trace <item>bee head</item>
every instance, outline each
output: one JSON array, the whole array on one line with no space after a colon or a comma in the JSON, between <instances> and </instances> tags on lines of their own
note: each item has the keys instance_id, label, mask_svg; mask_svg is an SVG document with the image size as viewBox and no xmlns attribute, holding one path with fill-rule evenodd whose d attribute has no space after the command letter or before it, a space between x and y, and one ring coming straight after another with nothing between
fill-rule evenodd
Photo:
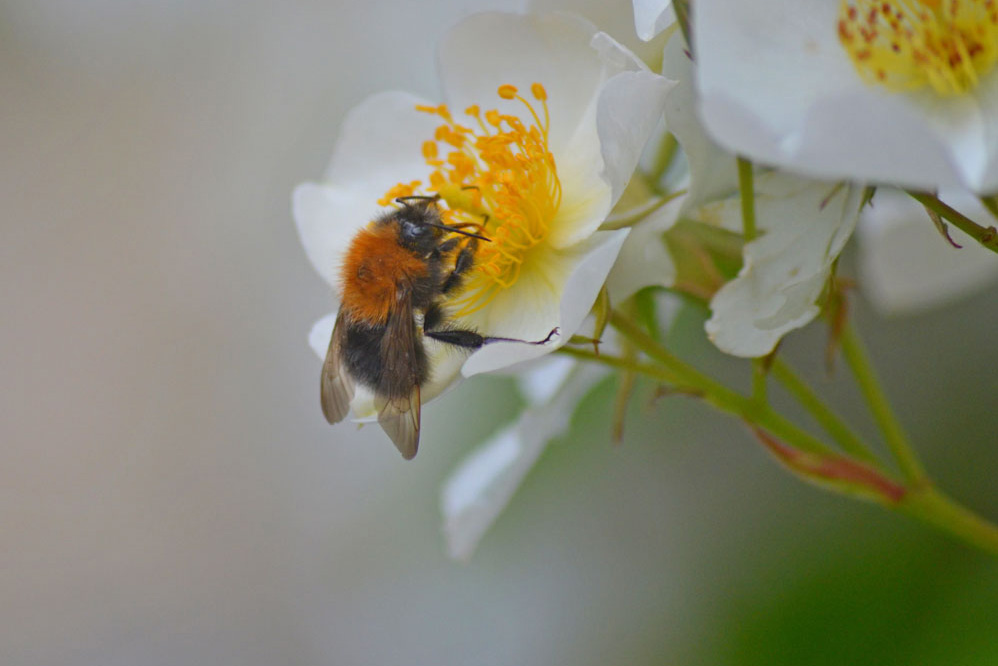
<instances>
[{"instance_id":1,"label":"bee head","mask_svg":"<svg viewBox=\"0 0 998 666\"><path fill-rule=\"evenodd\" d=\"M434 206L427 202L422 202L412 205L406 205L393 215L397 225L398 240L400 244L418 254L427 254L438 246L442 237L445 233L439 214Z\"/></svg>"}]
</instances>

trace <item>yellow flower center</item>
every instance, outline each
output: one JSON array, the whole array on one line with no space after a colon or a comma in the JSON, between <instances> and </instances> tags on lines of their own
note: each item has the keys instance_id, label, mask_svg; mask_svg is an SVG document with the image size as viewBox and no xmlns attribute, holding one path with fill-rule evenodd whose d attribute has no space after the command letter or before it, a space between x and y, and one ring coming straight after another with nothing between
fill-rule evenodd
<instances>
[{"instance_id":1,"label":"yellow flower center","mask_svg":"<svg viewBox=\"0 0 998 666\"><path fill-rule=\"evenodd\" d=\"M881 84L893 91L913 91L929 86L939 94L949 96L962 94L974 88L982 76L988 73L998 61L998 8L995 0L841 0L838 27L839 39L862 78L869 83Z\"/></svg>"},{"instance_id":2,"label":"yellow flower center","mask_svg":"<svg viewBox=\"0 0 998 666\"><path fill-rule=\"evenodd\" d=\"M551 222L560 207L562 194L554 158L548 147L549 119L546 90L538 83L531 85L532 96L540 105L540 111L511 85L499 86L498 95L505 100L518 100L528 111L531 122L527 125L518 117L489 110L483 114L476 104L464 110L474 128L458 124L445 104L435 107L418 106L417 110L438 116L443 120L433 139L423 144L423 158L434 169L424 191L422 182L398 183L378 203L385 206L397 197L429 192L439 195L446 207L441 211L446 223L466 228L475 228L491 242L479 242L473 267L469 272L461 291L450 303L454 316L463 316L481 309L500 293L516 283L533 250L548 237Z\"/></svg>"}]
</instances>

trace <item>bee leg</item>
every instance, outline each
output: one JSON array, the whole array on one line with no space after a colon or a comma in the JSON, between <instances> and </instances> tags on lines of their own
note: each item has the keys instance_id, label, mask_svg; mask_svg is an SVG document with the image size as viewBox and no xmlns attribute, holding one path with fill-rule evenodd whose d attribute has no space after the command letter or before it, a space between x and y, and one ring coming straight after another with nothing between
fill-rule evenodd
<instances>
[{"instance_id":1,"label":"bee leg","mask_svg":"<svg viewBox=\"0 0 998 666\"><path fill-rule=\"evenodd\" d=\"M445 254L455 249L463 239L455 237L441 243L436 249L437 256Z\"/></svg>"},{"instance_id":2,"label":"bee leg","mask_svg":"<svg viewBox=\"0 0 998 666\"><path fill-rule=\"evenodd\" d=\"M446 326L444 312L439 305L434 304L425 310L423 321L423 332L425 336L443 343L473 350L477 349L484 345L486 341L485 337L470 329L460 329Z\"/></svg>"},{"instance_id":3,"label":"bee leg","mask_svg":"<svg viewBox=\"0 0 998 666\"><path fill-rule=\"evenodd\" d=\"M473 350L477 350L486 344L497 342L513 342L534 345L544 345L559 333L559 329L555 326L544 339L532 341L514 338L491 336L484 336L472 330L451 328L428 331L424 329L425 336L443 343Z\"/></svg>"},{"instance_id":4,"label":"bee leg","mask_svg":"<svg viewBox=\"0 0 998 666\"><path fill-rule=\"evenodd\" d=\"M425 336L443 343L471 350L476 350L486 344L487 339L476 332L468 329L444 329L433 331L424 331Z\"/></svg>"},{"instance_id":5,"label":"bee leg","mask_svg":"<svg viewBox=\"0 0 998 666\"><path fill-rule=\"evenodd\" d=\"M483 336L477 332L469 329L449 328L437 328L443 324L443 312L439 306L433 304L424 315L424 327L423 332L425 336L443 343L474 350L492 342L515 342L534 345L542 345L548 343L560 330L555 326L543 340L531 341L514 338L491 336Z\"/></svg>"},{"instance_id":6,"label":"bee leg","mask_svg":"<svg viewBox=\"0 0 998 666\"><path fill-rule=\"evenodd\" d=\"M441 287L441 293L446 294L450 292L460 284L464 275L472 266L478 243L477 239L472 238L466 244L459 253L456 259L454 268L444 281Z\"/></svg>"}]
</instances>

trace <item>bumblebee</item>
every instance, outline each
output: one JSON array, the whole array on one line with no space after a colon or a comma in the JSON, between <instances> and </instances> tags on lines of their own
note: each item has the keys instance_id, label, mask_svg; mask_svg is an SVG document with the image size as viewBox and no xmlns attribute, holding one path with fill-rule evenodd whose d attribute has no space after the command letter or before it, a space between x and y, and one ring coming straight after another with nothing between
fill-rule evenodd
<instances>
[{"instance_id":1,"label":"bumblebee","mask_svg":"<svg viewBox=\"0 0 998 666\"><path fill-rule=\"evenodd\" d=\"M423 337L471 351L491 342L506 341L545 345L558 331L554 328L543 341L531 341L485 336L472 329L456 327L447 320L442 301L456 290L473 264L478 242L490 242L487 237L467 230L479 225L443 223L437 204L439 197L414 196L395 199L401 207L381 215L354 237L347 251L340 276L342 300L321 374L320 393L322 409L329 424L339 423L347 414L358 383L373 392L380 425L406 460L415 457L418 448L420 425L420 389L428 380L432 371L423 343Z\"/></svg>"}]
</instances>

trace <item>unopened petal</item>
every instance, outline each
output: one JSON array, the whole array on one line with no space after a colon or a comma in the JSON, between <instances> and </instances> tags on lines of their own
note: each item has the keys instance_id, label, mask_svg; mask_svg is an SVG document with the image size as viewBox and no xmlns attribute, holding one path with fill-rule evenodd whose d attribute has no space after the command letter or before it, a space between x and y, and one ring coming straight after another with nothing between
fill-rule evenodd
<instances>
[{"instance_id":1,"label":"unopened petal","mask_svg":"<svg viewBox=\"0 0 998 666\"><path fill-rule=\"evenodd\" d=\"M772 174L756 179L756 214L764 233L744 247L744 264L737 278L722 287L711 301L712 316L704 325L709 337L723 352L744 357L758 357L769 353L784 334L808 323L819 313L817 302L831 273L831 267L852 232L858 216L859 188L805 180L781 174ZM732 200L713 212L729 226L738 224L740 201Z\"/></svg>"},{"instance_id":2,"label":"unopened petal","mask_svg":"<svg viewBox=\"0 0 998 666\"><path fill-rule=\"evenodd\" d=\"M505 507L549 442L566 431L577 403L605 373L604 369L594 366L579 366L557 394L548 403L526 410L515 423L503 429L465 459L446 482L441 495L441 507L448 552L452 558L465 561L470 558L481 539Z\"/></svg>"}]
</instances>

